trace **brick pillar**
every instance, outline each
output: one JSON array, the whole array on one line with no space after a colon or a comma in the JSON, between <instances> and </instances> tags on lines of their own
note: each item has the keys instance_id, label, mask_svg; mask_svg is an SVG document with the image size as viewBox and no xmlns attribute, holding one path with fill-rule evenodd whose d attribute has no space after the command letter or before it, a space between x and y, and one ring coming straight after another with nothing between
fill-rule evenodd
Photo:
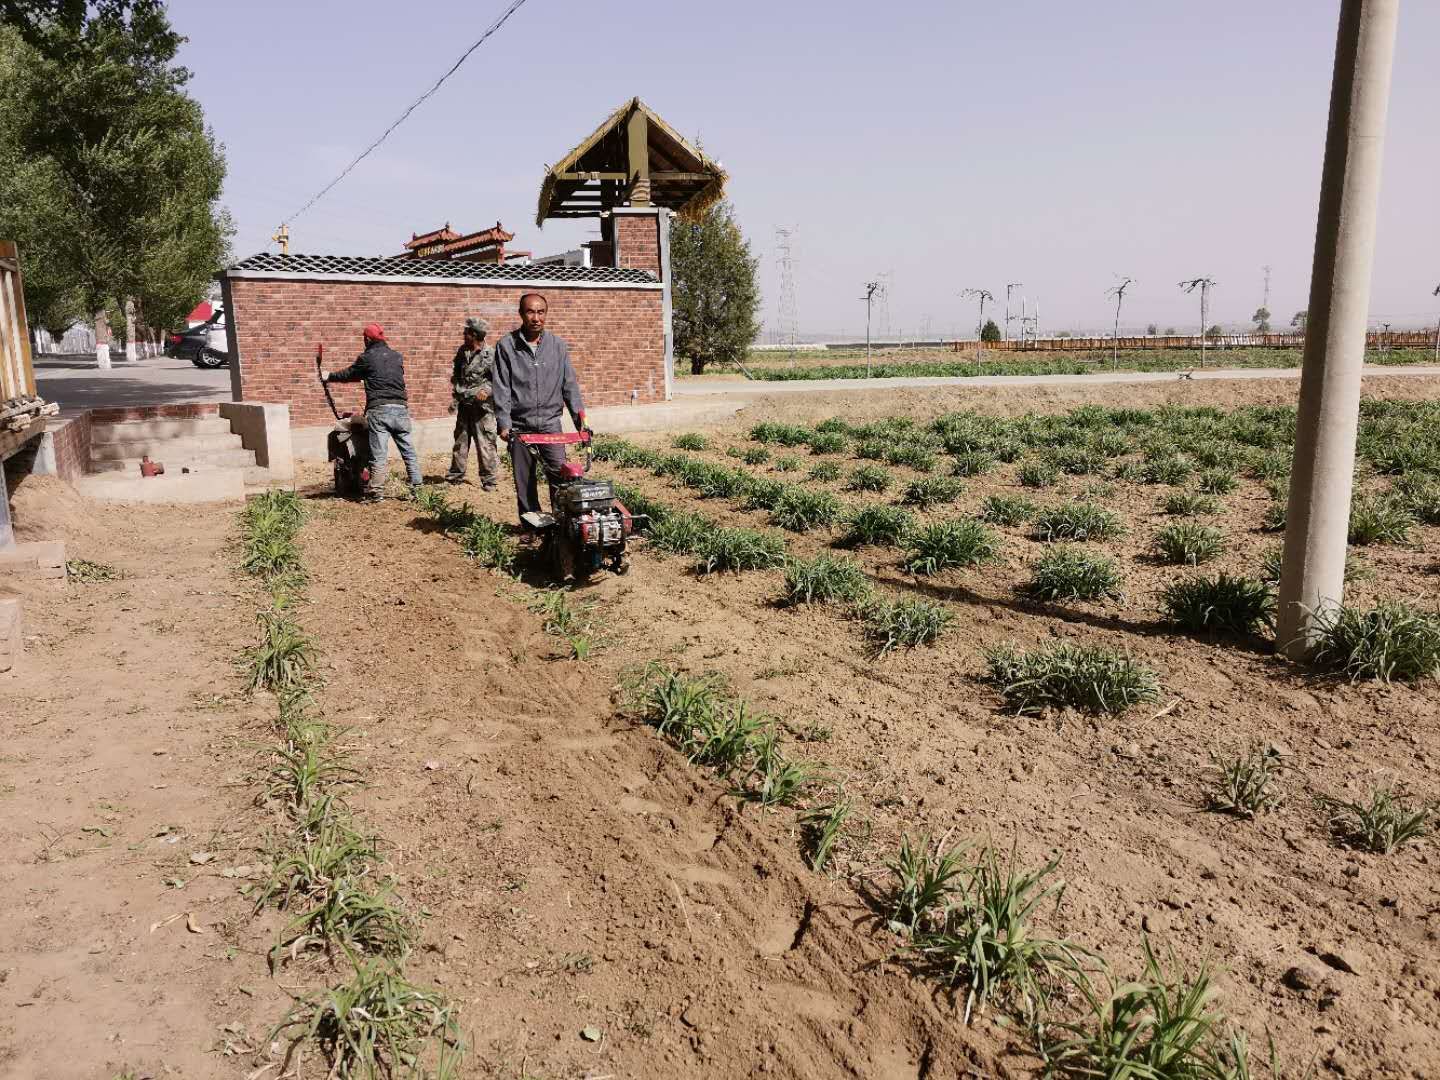
<instances>
[{"instance_id":1,"label":"brick pillar","mask_svg":"<svg viewBox=\"0 0 1440 1080\"><path fill-rule=\"evenodd\" d=\"M659 235L660 215L659 210L648 208L619 208L613 212L615 246L615 267L621 268L647 270L658 279L662 278Z\"/></svg>"}]
</instances>

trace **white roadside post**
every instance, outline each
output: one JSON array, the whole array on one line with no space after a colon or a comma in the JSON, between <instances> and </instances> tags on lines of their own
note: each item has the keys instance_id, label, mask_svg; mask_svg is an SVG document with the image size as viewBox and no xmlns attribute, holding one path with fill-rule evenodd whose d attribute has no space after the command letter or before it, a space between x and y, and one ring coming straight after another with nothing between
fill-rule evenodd
<instances>
[{"instance_id":1,"label":"white roadside post","mask_svg":"<svg viewBox=\"0 0 1440 1080\"><path fill-rule=\"evenodd\" d=\"M1290 488L1277 616L1277 644L1289 657L1303 660L1315 642L1317 616L1343 602L1344 573L1383 150L1399 0L1342 0L1336 51L1299 400L1296 444Z\"/></svg>"}]
</instances>

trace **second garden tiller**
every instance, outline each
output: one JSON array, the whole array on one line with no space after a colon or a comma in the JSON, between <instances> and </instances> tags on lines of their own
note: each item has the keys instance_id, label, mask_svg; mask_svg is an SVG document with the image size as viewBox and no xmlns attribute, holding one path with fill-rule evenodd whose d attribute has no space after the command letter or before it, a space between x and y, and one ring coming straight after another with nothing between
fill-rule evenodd
<instances>
[{"instance_id":1,"label":"second garden tiller","mask_svg":"<svg viewBox=\"0 0 1440 1080\"><path fill-rule=\"evenodd\" d=\"M335 418L335 425L327 435L327 455L334 468L334 492L341 497L356 498L362 496L370 479L370 448L364 413L339 413L328 385L322 378L321 384L328 404ZM323 362L323 343L317 346L315 360L318 378Z\"/></svg>"}]
</instances>

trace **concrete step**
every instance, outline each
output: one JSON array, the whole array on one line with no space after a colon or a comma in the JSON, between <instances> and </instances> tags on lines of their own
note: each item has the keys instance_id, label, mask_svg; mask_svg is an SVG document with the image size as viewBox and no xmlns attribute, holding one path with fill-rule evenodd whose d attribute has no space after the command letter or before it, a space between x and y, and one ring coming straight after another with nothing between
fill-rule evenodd
<instances>
[{"instance_id":1,"label":"concrete step","mask_svg":"<svg viewBox=\"0 0 1440 1080\"><path fill-rule=\"evenodd\" d=\"M41 577L53 577L64 578L66 574L66 552L64 541L34 541L15 544L0 550L0 576L11 574Z\"/></svg>"},{"instance_id":2,"label":"concrete step","mask_svg":"<svg viewBox=\"0 0 1440 1080\"><path fill-rule=\"evenodd\" d=\"M231 433L229 420L216 416L189 420L170 419L139 421L128 421L111 424L92 424L91 433L92 443L132 439L167 439Z\"/></svg>"},{"instance_id":3,"label":"concrete step","mask_svg":"<svg viewBox=\"0 0 1440 1080\"><path fill-rule=\"evenodd\" d=\"M180 472L185 468L189 468L191 472L210 471L220 468L244 468L256 465L255 452L237 446L227 449L188 454L173 454L168 451L150 453L151 461L164 464L167 475ZM140 475L141 456L134 456L104 460L91 460L91 471L95 473L126 472Z\"/></svg>"},{"instance_id":4,"label":"concrete step","mask_svg":"<svg viewBox=\"0 0 1440 1080\"><path fill-rule=\"evenodd\" d=\"M135 458L148 455L155 461L182 460L211 453L228 451L241 448L241 437L227 432L192 436L165 438L129 438L112 440L102 443L91 443L91 461L99 461Z\"/></svg>"},{"instance_id":5,"label":"concrete step","mask_svg":"<svg viewBox=\"0 0 1440 1080\"><path fill-rule=\"evenodd\" d=\"M79 478L73 486L83 497L99 501L162 504L182 504L228 502L242 502L245 495L245 470L241 468L225 468L208 472L178 473L146 478L137 474L101 473Z\"/></svg>"}]
</instances>

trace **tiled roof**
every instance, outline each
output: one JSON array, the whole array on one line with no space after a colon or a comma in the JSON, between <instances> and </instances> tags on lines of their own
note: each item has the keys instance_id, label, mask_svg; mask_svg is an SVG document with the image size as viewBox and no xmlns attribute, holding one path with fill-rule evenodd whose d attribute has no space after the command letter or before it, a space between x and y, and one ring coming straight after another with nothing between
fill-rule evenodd
<instances>
[{"instance_id":1,"label":"tiled roof","mask_svg":"<svg viewBox=\"0 0 1440 1080\"><path fill-rule=\"evenodd\" d=\"M239 261L221 272L219 277L253 277L311 279L420 279L465 282L544 282L603 285L655 285L658 280L648 271L633 269L570 267L554 265L508 264L499 265L443 259L417 258L409 256L372 257L307 255L263 252Z\"/></svg>"}]
</instances>

